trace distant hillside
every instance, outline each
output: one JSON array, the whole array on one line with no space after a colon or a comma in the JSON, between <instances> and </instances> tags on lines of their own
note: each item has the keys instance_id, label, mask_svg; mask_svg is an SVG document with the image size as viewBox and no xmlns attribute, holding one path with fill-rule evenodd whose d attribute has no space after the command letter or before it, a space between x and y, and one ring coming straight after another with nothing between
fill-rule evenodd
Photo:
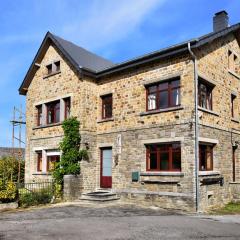
<instances>
[{"instance_id":1,"label":"distant hillside","mask_svg":"<svg viewBox=\"0 0 240 240\"><path fill-rule=\"evenodd\" d=\"M25 155L25 149L23 148L18 148L4 147L0 147L0 158L4 156L9 156L13 155L14 152L14 156L18 157L20 154L24 159Z\"/></svg>"}]
</instances>

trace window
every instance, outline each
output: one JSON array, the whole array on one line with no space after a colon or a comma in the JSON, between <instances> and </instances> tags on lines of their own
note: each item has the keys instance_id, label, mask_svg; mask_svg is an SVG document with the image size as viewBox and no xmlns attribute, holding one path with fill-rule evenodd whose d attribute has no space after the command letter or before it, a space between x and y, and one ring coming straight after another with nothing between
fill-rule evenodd
<instances>
[{"instance_id":1,"label":"window","mask_svg":"<svg viewBox=\"0 0 240 240\"><path fill-rule=\"evenodd\" d=\"M65 119L68 119L70 116L71 105L71 101L70 97L66 98L64 100L64 115Z\"/></svg>"},{"instance_id":2,"label":"window","mask_svg":"<svg viewBox=\"0 0 240 240\"><path fill-rule=\"evenodd\" d=\"M47 156L47 172L52 172L56 167L56 163L60 161L60 156L58 155L54 155L52 156Z\"/></svg>"},{"instance_id":3,"label":"window","mask_svg":"<svg viewBox=\"0 0 240 240\"><path fill-rule=\"evenodd\" d=\"M106 95L101 97L102 99L102 119L107 119L112 117L112 94L108 94L110 95Z\"/></svg>"},{"instance_id":4,"label":"window","mask_svg":"<svg viewBox=\"0 0 240 240\"><path fill-rule=\"evenodd\" d=\"M232 174L233 172L232 177L234 183L236 180L236 155L235 157L236 153L235 155L236 151L236 147L234 147L236 146L232 147L232 172L233 170Z\"/></svg>"},{"instance_id":5,"label":"window","mask_svg":"<svg viewBox=\"0 0 240 240\"><path fill-rule=\"evenodd\" d=\"M228 53L228 69L233 72L237 72L237 70L238 64L239 64L237 55L233 53L233 52L229 50Z\"/></svg>"},{"instance_id":6,"label":"window","mask_svg":"<svg viewBox=\"0 0 240 240\"><path fill-rule=\"evenodd\" d=\"M57 123L60 122L60 101L57 101L53 102L46 104L47 108L47 124Z\"/></svg>"},{"instance_id":7,"label":"window","mask_svg":"<svg viewBox=\"0 0 240 240\"><path fill-rule=\"evenodd\" d=\"M41 126L43 123L42 119L43 121L42 109L42 105L40 105L36 107L37 109L37 126Z\"/></svg>"},{"instance_id":8,"label":"window","mask_svg":"<svg viewBox=\"0 0 240 240\"><path fill-rule=\"evenodd\" d=\"M235 116L235 108L234 110L235 106L235 102L236 96L232 94L231 95L231 115L233 119Z\"/></svg>"},{"instance_id":9,"label":"window","mask_svg":"<svg viewBox=\"0 0 240 240\"><path fill-rule=\"evenodd\" d=\"M52 75L50 74L56 73L60 71L60 61L57 61L53 63L46 66L47 70L47 75Z\"/></svg>"},{"instance_id":10,"label":"window","mask_svg":"<svg viewBox=\"0 0 240 240\"><path fill-rule=\"evenodd\" d=\"M156 144L148 145L147 148L147 171L181 171L181 150L180 143L174 143L170 144Z\"/></svg>"},{"instance_id":11,"label":"window","mask_svg":"<svg viewBox=\"0 0 240 240\"><path fill-rule=\"evenodd\" d=\"M42 172L42 151L38 151L36 152L37 156L37 172Z\"/></svg>"},{"instance_id":12,"label":"window","mask_svg":"<svg viewBox=\"0 0 240 240\"><path fill-rule=\"evenodd\" d=\"M164 82L156 84L151 85L147 87L147 111L161 109L178 106L180 105L180 80L171 80L173 81Z\"/></svg>"},{"instance_id":13,"label":"window","mask_svg":"<svg viewBox=\"0 0 240 240\"><path fill-rule=\"evenodd\" d=\"M212 92L213 86L211 86L205 82L199 81L198 88L198 105L203 108L207 109L212 110Z\"/></svg>"},{"instance_id":14,"label":"window","mask_svg":"<svg viewBox=\"0 0 240 240\"><path fill-rule=\"evenodd\" d=\"M213 145L208 145L200 144L199 147L199 170L202 171L209 171L213 170Z\"/></svg>"}]
</instances>

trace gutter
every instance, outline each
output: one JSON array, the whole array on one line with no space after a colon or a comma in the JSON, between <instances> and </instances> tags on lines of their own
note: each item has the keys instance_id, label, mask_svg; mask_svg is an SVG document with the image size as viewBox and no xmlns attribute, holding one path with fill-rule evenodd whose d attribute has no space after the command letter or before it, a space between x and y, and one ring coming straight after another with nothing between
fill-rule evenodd
<instances>
[{"instance_id":1,"label":"gutter","mask_svg":"<svg viewBox=\"0 0 240 240\"><path fill-rule=\"evenodd\" d=\"M196 207L196 212L199 212L199 193L200 195L199 186L199 175L198 177L199 171L199 129L198 106L198 76L197 59L196 55L193 52L191 48L191 42L188 42L188 50L192 58L194 65L194 111L195 123L194 127L195 133L195 195L196 203L195 201Z\"/></svg>"}]
</instances>

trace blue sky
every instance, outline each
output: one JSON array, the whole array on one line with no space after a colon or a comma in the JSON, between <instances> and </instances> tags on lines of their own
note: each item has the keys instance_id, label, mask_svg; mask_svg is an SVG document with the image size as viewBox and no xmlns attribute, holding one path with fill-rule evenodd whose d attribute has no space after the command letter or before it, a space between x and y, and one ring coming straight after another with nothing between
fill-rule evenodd
<instances>
[{"instance_id":1,"label":"blue sky","mask_svg":"<svg viewBox=\"0 0 240 240\"><path fill-rule=\"evenodd\" d=\"M212 31L212 17L214 13L224 9L229 13L230 19L230 24L240 22L240 4L239 0L176 0L172 1L162 0L123 0L119 1L107 0L94 0L90 1L82 0L23 0L19 1L15 0L9 1L4 0L0 2L0 44L0 146L11 146L11 125L9 122L12 117L12 112L13 106L25 105L25 97L18 96L18 89L37 51L46 32L50 31L87 49L96 53L117 63L188 39L199 36Z\"/></svg>"}]
</instances>

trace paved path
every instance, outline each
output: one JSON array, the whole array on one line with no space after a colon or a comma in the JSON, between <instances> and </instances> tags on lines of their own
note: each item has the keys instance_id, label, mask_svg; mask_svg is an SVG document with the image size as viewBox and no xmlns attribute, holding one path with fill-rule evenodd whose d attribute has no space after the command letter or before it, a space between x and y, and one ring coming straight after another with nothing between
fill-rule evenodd
<instances>
[{"instance_id":1,"label":"paved path","mask_svg":"<svg viewBox=\"0 0 240 240\"><path fill-rule=\"evenodd\" d=\"M236 222L223 222L216 219L206 219L206 216L189 216L167 211L165 210L140 208L129 205L117 206L102 206L98 207L82 206L67 206L29 210L11 213L0 213L0 240L24 240L47 239L70 240L100 240L104 239L108 240L112 239L116 240L125 239L129 240L138 239L156 240L163 239L185 240L190 239L221 239L225 240L232 239L240 240L240 224Z\"/></svg>"}]
</instances>

